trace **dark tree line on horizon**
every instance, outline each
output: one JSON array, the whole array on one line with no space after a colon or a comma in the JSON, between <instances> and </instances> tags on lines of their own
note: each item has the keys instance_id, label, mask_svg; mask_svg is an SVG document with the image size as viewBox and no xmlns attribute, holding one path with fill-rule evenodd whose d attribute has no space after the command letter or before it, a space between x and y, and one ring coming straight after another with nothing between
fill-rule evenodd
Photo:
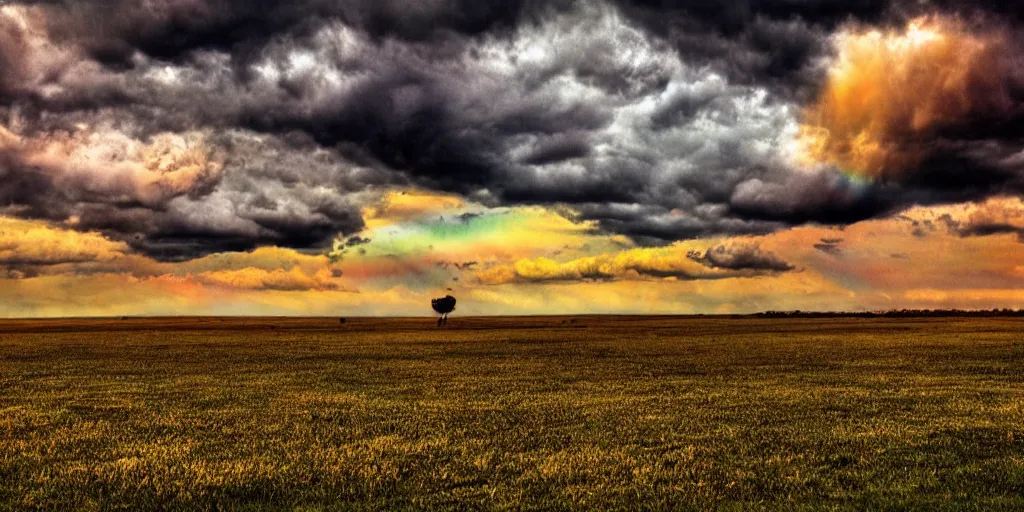
<instances>
[{"instance_id":1,"label":"dark tree line on horizon","mask_svg":"<svg viewBox=\"0 0 1024 512\"><path fill-rule=\"evenodd\" d=\"M1024 317L1024 310L1003 308L1004 309L978 310L938 309L906 309L882 311L850 312L841 312L827 311L821 312L796 310L792 311L769 311L758 313L753 316L766 318L896 318L941 317Z\"/></svg>"}]
</instances>

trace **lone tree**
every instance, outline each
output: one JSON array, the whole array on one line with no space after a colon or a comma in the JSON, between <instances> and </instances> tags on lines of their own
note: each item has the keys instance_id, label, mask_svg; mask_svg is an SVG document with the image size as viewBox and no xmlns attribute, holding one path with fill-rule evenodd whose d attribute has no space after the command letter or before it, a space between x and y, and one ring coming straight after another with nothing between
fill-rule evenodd
<instances>
[{"instance_id":1,"label":"lone tree","mask_svg":"<svg viewBox=\"0 0 1024 512\"><path fill-rule=\"evenodd\" d=\"M442 298L435 299L431 300L432 308L442 316L438 320L437 325L440 326L446 324L447 320L448 314L455 310L456 304L456 300L452 295L448 295Z\"/></svg>"}]
</instances>

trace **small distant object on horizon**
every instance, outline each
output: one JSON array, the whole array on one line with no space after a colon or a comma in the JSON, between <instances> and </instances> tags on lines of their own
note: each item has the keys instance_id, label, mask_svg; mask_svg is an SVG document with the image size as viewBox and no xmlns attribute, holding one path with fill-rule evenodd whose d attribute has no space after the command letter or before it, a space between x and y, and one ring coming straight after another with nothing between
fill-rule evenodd
<instances>
[{"instance_id":1,"label":"small distant object on horizon","mask_svg":"<svg viewBox=\"0 0 1024 512\"><path fill-rule=\"evenodd\" d=\"M455 310L457 300L452 295L448 295L442 298L432 299L431 304L434 310L442 316L438 319L437 326L439 327L446 324L449 313Z\"/></svg>"},{"instance_id":2,"label":"small distant object on horizon","mask_svg":"<svg viewBox=\"0 0 1024 512\"><path fill-rule=\"evenodd\" d=\"M344 318L339 318L339 322L340 324L344 324L346 323L346 319Z\"/></svg>"}]
</instances>

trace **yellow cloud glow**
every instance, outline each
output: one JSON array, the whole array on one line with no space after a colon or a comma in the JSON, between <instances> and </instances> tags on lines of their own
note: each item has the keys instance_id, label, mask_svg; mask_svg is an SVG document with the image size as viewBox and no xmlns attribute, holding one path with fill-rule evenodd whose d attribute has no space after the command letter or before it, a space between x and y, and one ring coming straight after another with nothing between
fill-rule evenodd
<instances>
[{"instance_id":1,"label":"yellow cloud glow","mask_svg":"<svg viewBox=\"0 0 1024 512\"><path fill-rule=\"evenodd\" d=\"M0 218L0 303L0 316L159 314L430 315L429 299L450 292L460 298L458 314L617 313L739 313L780 309L825 310L879 310L909 307L1024 307L1024 248L1014 230L1024 227L1024 201L1018 198L1002 198L976 204L915 208L898 217L862 222L844 228L802 227L760 237L688 241L661 248L622 247L610 237L532 210L451 234L442 228L436 236L452 238L452 254L441 242L432 250L389 256L358 256L334 262L324 254L304 254L284 248L264 248L245 253L223 253L181 263L154 262L96 233L78 233L36 222ZM760 270L721 268L713 264L751 264L750 260L727 258L732 254L777 257ZM464 269L438 267L438 262L478 259L481 263ZM492 246L503 232L516 242L499 252ZM787 263L793 270L772 271ZM23 271L35 266L36 274Z\"/></svg>"},{"instance_id":2,"label":"yellow cloud glow","mask_svg":"<svg viewBox=\"0 0 1024 512\"><path fill-rule=\"evenodd\" d=\"M67 263L106 262L125 257L128 248L125 244L108 240L98 233L81 233L52 227L42 222L29 221L0 217L0 264L58 265Z\"/></svg>"}]
</instances>

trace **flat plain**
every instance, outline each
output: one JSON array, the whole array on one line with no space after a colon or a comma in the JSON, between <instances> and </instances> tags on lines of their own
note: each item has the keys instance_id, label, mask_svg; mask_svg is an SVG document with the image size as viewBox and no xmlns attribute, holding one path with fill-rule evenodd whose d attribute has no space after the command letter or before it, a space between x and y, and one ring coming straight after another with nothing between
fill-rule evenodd
<instances>
[{"instance_id":1,"label":"flat plain","mask_svg":"<svg viewBox=\"0 0 1024 512\"><path fill-rule=\"evenodd\" d=\"M452 318L446 328L436 328L432 319L217 318L0 321L0 510L425 510L633 510L1024 509L1024 321L1017 319L794 319L647 317Z\"/></svg>"}]
</instances>

